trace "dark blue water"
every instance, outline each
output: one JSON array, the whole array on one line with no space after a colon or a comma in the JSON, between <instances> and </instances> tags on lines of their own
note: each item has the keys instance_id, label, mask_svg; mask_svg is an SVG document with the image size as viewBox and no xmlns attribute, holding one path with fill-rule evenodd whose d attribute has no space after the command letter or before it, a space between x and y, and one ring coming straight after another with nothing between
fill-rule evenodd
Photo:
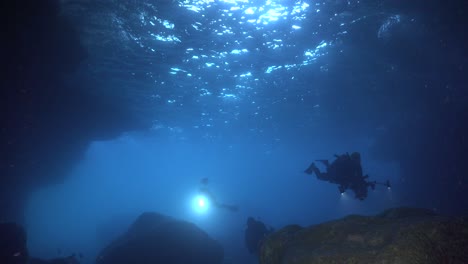
<instances>
[{"instance_id":1,"label":"dark blue water","mask_svg":"<svg viewBox=\"0 0 468 264\"><path fill-rule=\"evenodd\" d=\"M245 223L248 216L257 217L277 229L288 224L310 225L352 214L374 214L395 206L415 206L433 209L440 213L455 214L467 213L467 202L462 199L466 186L465 138L467 114L467 57L465 36L456 2L443 4L436 1L282 1L278 0L264 1L177 1L63 0L60 11L76 28L88 56L65 80L72 88L84 90L113 105L145 125L140 129L132 129L103 140L96 138L61 180L35 189L26 206L25 221L31 255L50 258L82 251L85 263L92 263L100 249L121 232L143 211L155 211L195 223L223 244L228 263L255 263L255 257L250 255L243 244ZM337 186L303 173L312 160L333 158L333 154L361 152L363 170L372 180L392 182L391 190L379 185L364 201L356 200L350 190L340 196ZM237 205L240 211L232 212L211 206L200 208L196 199L202 178L208 178L210 191L223 203ZM71 120L82 120L94 115L94 110L87 116L69 116ZM63 134L74 133L74 126L63 128Z\"/></svg>"}]
</instances>

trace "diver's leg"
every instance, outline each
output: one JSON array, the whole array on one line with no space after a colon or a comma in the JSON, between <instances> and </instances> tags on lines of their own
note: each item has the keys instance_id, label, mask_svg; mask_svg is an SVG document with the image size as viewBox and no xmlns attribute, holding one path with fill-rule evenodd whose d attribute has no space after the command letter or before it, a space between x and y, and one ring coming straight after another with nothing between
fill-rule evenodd
<instances>
[{"instance_id":1,"label":"diver's leg","mask_svg":"<svg viewBox=\"0 0 468 264\"><path fill-rule=\"evenodd\" d=\"M312 175L314 173L316 174L317 178L321 180L325 180L328 181L328 173L326 172L322 172L318 169L314 163L312 163L304 172L310 175Z\"/></svg>"},{"instance_id":2,"label":"diver's leg","mask_svg":"<svg viewBox=\"0 0 468 264\"><path fill-rule=\"evenodd\" d=\"M238 210L238 206L234 205L231 205L222 203L217 205L219 206L217 207L221 208L226 209L233 212L237 212Z\"/></svg>"},{"instance_id":3,"label":"diver's leg","mask_svg":"<svg viewBox=\"0 0 468 264\"><path fill-rule=\"evenodd\" d=\"M320 162L323 163L328 169L329 165L329 161L327 160L315 160Z\"/></svg>"},{"instance_id":4,"label":"diver's leg","mask_svg":"<svg viewBox=\"0 0 468 264\"><path fill-rule=\"evenodd\" d=\"M328 173L326 172L321 172L316 166L314 169L314 172L319 180L324 180L328 181L329 180Z\"/></svg>"},{"instance_id":5,"label":"diver's leg","mask_svg":"<svg viewBox=\"0 0 468 264\"><path fill-rule=\"evenodd\" d=\"M315 165L313 161L310 165L304 172L305 173L310 175L313 174L314 171L315 170L313 169L317 167Z\"/></svg>"}]
</instances>

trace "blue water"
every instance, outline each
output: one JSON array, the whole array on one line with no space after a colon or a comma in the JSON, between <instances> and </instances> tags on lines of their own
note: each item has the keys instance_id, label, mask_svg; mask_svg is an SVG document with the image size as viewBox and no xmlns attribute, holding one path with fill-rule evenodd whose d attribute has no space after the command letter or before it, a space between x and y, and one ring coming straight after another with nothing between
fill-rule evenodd
<instances>
[{"instance_id":1,"label":"blue water","mask_svg":"<svg viewBox=\"0 0 468 264\"><path fill-rule=\"evenodd\" d=\"M122 102L122 107L147 124L147 129L126 132L111 140L92 142L83 157L61 183L50 185L34 192L27 205L25 221L31 255L49 258L80 252L85 256L83 263L92 263L100 250L127 227L143 211L155 211L195 223L224 245L226 259L235 263L255 263L255 257L249 255L243 243L246 218L253 215L276 229L291 223L307 226L353 214L374 214L394 206L418 206L444 211L444 204L453 204L452 200L440 200L437 184L416 188L424 175L409 176L413 164L425 162L415 157L428 144L417 142L433 114L429 109L445 97L445 86L457 87L458 83L448 82L449 70L443 65L458 64L457 52L441 51L438 40L445 37L432 32L431 16L416 3L380 1L279 1L228 0L220 1L80 1L62 1L62 13L76 25L89 56L76 73L70 74L69 83L79 81L82 89L88 89L99 96ZM351 191L340 196L336 186L302 172L315 159L333 159L333 155L354 151L361 152L364 172L374 180L393 182L390 190L379 185L364 201L355 200ZM209 178L209 189L223 202L240 206L237 213L209 206L201 211L195 199L202 178ZM455 108L465 103L460 97L451 96ZM402 135L381 140L387 134Z\"/></svg>"}]
</instances>

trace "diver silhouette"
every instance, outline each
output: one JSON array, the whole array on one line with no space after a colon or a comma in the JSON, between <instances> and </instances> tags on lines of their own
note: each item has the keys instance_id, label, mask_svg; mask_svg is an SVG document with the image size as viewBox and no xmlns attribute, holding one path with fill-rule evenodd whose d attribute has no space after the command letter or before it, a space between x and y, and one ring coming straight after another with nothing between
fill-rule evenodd
<instances>
[{"instance_id":1,"label":"diver silhouette","mask_svg":"<svg viewBox=\"0 0 468 264\"><path fill-rule=\"evenodd\" d=\"M237 212L239 209L237 205L228 204L219 202L215 195L214 195L208 187L209 182L208 178L204 178L200 180L201 186L199 189L199 193L207 197L211 203L212 204L217 208L224 209L233 212Z\"/></svg>"},{"instance_id":2,"label":"diver silhouette","mask_svg":"<svg viewBox=\"0 0 468 264\"><path fill-rule=\"evenodd\" d=\"M328 160L315 160L322 163L326 166L326 172L321 172L313 161L304 172L307 174L311 175L315 173L316 177L320 180L340 185L338 188L340 193L344 193L347 189L351 189L355 194L355 199L364 200L368 194L368 187L375 189L375 184L380 184L390 188L390 182L382 183L374 181L366 181L370 177L367 175L363 175L363 172L361 164L361 155L357 152L353 152L351 155L347 153L340 155L334 155L336 159L330 164Z\"/></svg>"},{"instance_id":3,"label":"diver silhouette","mask_svg":"<svg viewBox=\"0 0 468 264\"><path fill-rule=\"evenodd\" d=\"M274 232L274 228L268 228L262 221L256 220L252 217L248 217L247 222L246 221L247 227L245 233L244 240L245 238L245 244L249 252L252 254L258 255L260 251L261 247L267 236Z\"/></svg>"}]
</instances>

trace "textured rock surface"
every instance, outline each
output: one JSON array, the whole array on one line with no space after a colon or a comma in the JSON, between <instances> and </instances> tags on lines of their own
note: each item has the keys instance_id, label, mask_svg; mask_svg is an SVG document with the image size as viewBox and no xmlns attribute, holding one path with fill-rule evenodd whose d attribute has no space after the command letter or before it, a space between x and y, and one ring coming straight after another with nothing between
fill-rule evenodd
<instances>
[{"instance_id":1,"label":"textured rock surface","mask_svg":"<svg viewBox=\"0 0 468 264\"><path fill-rule=\"evenodd\" d=\"M426 209L395 208L374 216L365 216L351 215L342 219L305 228L295 225L284 227L272 235L263 245L260 258L262 264L305 263L309 264L322 263L418 263L468 263L468 218L451 218L438 216Z\"/></svg>"},{"instance_id":2,"label":"textured rock surface","mask_svg":"<svg viewBox=\"0 0 468 264\"><path fill-rule=\"evenodd\" d=\"M144 213L137 219L126 233L112 243L99 254L96 264L130 264L137 263L141 264L150 263L185 264L189 263L196 264L218 264L223 262L223 250L220 244L211 238L202 230L193 224L185 221L176 220L156 213Z\"/></svg>"}]
</instances>

